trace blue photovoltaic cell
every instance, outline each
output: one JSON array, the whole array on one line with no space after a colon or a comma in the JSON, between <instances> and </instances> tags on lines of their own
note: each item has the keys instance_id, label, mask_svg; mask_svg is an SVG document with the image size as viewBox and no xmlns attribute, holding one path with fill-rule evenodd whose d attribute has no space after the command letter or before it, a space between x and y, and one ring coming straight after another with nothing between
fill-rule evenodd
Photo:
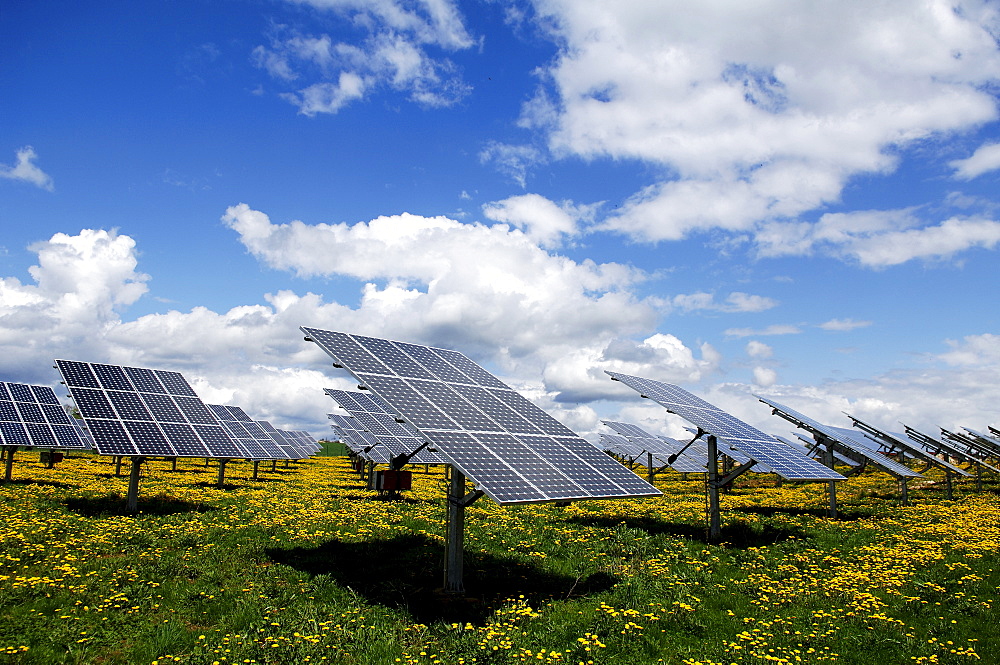
<instances>
[{"instance_id":1,"label":"blue photovoltaic cell","mask_svg":"<svg viewBox=\"0 0 1000 665\"><path fill-rule=\"evenodd\" d=\"M465 356L455 351L302 327L303 332L329 354L338 366L346 367L374 397L389 404L392 412L420 431L421 437L432 442L447 460L498 503L522 503L542 501L657 495L658 491Z\"/></svg>"},{"instance_id":2,"label":"blue photovoltaic cell","mask_svg":"<svg viewBox=\"0 0 1000 665\"><path fill-rule=\"evenodd\" d=\"M639 377L606 371L613 379L618 380L645 396L663 405L667 410L680 416L708 434L715 436L722 451L722 445L728 445L734 453L739 452L766 466L773 472L788 480L844 480L843 476L781 443L772 437L677 386Z\"/></svg>"},{"instance_id":3,"label":"blue photovoltaic cell","mask_svg":"<svg viewBox=\"0 0 1000 665\"><path fill-rule=\"evenodd\" d=\"M767 398L757 396L760 401L772 407L776 414L803 429L832 441L835 446L840 446L856 456L860 456L881 469L895 476L905 478L922 476L918 473L899 463L873 450L856 439L857 434L850 430L842 428L835 428L820 423L788 407Z\"/></svg>"},{"instance_id":4,"label":"blue photovoltaic cell","mask_svg":"<svg viewBox=\"0 0 1000 665\"><path fill-rule=\"evenodd\" d=\"M74 361L57 360L56 364L86 424L98 453L103 455L246 458L249 454L228 436L217 418L198 398L182 375L176 372Z\"/></svg>"},{"instance_id":5,"label":"blue photovoltaic cell","mask_svg":"<svg viewBox=\"0 0 1000 665\"><path fill-rule=\"evenodd\" d=\"M219 420L231 438L237 441L248 454L248 459L261 460L286 459L284 454L267 432L249 417L240 407L228 405L212 405L207 406Z\"/></svg>"},{"instance_id":6,"label":"blue photovoltaic cell","mask_svg":"<svg viewBox=\"0 0 1000 665\"><path fill-rule=\"evenodd\" d=\"M400 455L409 455L419 448L425 442L415 431L396 421L390 405L372 396L371 392L352 392L325 388L325 393L332 398L351 415L351 422L345 426L352 428L364 429L373 436L378 443L376 447L366 451L362 449L356 452L378 463L391 463L391 458ZM441 456L427 448L424 448L410 458L410 464L441 464L446 462Z\"/></svg>"},{"instance_id":7,"label":"blue photovoltaic cell","mask_svg":"<svg viewBox=\"0 0 1000 665\"><path fill-rule=\"evenodd\" d=\"M0 445L30 446L44 448L86 449L86 443L71 426L70 419L59 403L52 389L46 386L32 386L25 384L0 382L0 422L6 425L0 432Z\"/></svg>"}]
</instances>

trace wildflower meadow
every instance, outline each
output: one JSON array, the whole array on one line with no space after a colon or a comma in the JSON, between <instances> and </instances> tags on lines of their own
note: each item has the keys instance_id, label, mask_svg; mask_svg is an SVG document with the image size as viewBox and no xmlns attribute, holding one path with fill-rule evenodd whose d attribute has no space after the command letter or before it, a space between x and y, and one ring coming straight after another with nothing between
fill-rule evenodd
<instances>
[{"instance_id":1,"label":"wildflower meadow","mask_svg":"<svg viewBox=\"0 0 1000 665\"><path fill-rule=\"evenodd\" d=\"M414 470L414 490L393 501L365 488L345 457L326 457L265 472L254 482L250 463L230 463L225 487L214 487L215 469L193 460L147 462L143 468L138 516L124 512L127 477L116 477L112 459L77 453L49 470L29 453L20 453L14 481L0 486L0 663L120 663L226 665L235 663L462 664L843 663L1000 663L997 553L1000 546L1000 498L996 478L986 478L982 490L961 484L949 502L934 477L910 485L910 506L901 506L893 479L871 471L839 484L840 517L827 518L824 484L777 484L773 476L744 475L723 498L723 541L714 545L705 539L704 480L665 473L655 482L665 495L657 498L500 507L483 497L466 511L465 596L441 594L445 477L440 467Z\"/></svg>"}]
</instances>

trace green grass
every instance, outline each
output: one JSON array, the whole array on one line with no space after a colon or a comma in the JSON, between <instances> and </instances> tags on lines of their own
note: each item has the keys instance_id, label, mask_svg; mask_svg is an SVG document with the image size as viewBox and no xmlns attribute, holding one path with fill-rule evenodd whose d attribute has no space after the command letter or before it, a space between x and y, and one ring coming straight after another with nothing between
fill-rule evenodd
<instances>
[{"instance_id":1,"label":"green grass","mask_svg":"<svg viewBox=\"0 0 1000 665\"><path fill-rule=\"evenodd\" d=\"M467 510L465 596L442 594L443 474L415 472L415 489L402 501L383 501L364 488L342 458L325 458L264 473L253 482L249 464L230 464L225 489L211 487L216 470L188 461L175 472L164 462L144 466L139 516L123 512L127 479L115 477L111 460L80 455L48 470L22 453L15 466L15 482L0 487L0 663L408 663L583 663L637 665L649 663L1000 663L997 552L1000 547L1000 500L994 478L979 492L965 485L947 502L936 484L911 488L911 507L898 506L890 477L869 473L840 484L841 518L824 517L826 499L822 485L774 485L773 478L750 476L723 498L723 543L710 545L705 539L703 483L668 475L659 485L663 498L500 508L485 497Z\"/></svg>"}]
</instances>

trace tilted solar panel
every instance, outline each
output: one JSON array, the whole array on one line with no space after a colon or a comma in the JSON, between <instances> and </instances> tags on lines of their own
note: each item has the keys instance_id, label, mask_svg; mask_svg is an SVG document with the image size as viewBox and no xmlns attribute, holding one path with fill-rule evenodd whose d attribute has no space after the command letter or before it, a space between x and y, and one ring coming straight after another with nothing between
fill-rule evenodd
<instances>
[{"instance_id":1,"label":"tilted solar panel","mask_svg":"<svg viewBox=\"0 0 1000 665\"><path fill-rule=\"evenodd\" d=\"M891 474L903 478L918 478L923 476L906 466L891 459L857 439L864 436L853 430L825 425L788 407L767 398L757 396L760 401L772 407L774 413L804 429L827 439L858 456L869 461L874 465Z\"/></svg>"},{"instance_id":2,"label":"tilted solar panel","mask_svg":"<svg viewBox=\"0 0 1000 665\"><path fill-rule=\"evenodd\" d=\"M970 476L971 474L945 460L939 458L926 449L909 440L905 434L890 432L878 428L849 414L844 414L849 417L857 428L863 432L877 439L890 449L919 459L963 476Z\"/></svg>"},{"instance_id":3,"label":"tilted solar panel","mask_svg":"<svg viewBox=\"0 0 1000 665\"><path fill-rule=\"evenodd\" d=\"M1000 473L1000 469L990 464L976 454L960 448L956 443L942 441L915 429L905 424L901 423L908 438L914 441L930 453L934 455L942 454L966 463L972 463Z\"/></svg>"},{"instance_id":4,"label":"tilted solar panel","mask_svg":"<svg viewBox=\"0 0 1000 665\"><path fill-rule=\"evenodd\" d=\"M11 446L28 446L71 450L76 449L82 450L89 447L81 429L62 407L51 388L44 386L0 382L0 445Z\"/></svg>"},{"instance_id":5,"label":"tilted solar panel","mask_svg":"<svg viewBox=\"0 0 1000 665\"><path fill-rule=\"evenodd\" d=\"M606 371L608 375L664 406L667 410L680 416L708 434L714 435L720 443L725 443L735 450L743 453L759 463L764 464L773 472L788 480L844 480L843 476L778 441L772 437L677 386L639 377Z\"/></svg>"},{"instance_id":6,"label":"tilted solar panel","mask_svg":"<svg viewBox=\"0 0 1000 665\"><path fill-rule=\"evenodd\" d=\"M56 359L56 365L94 440L97 451L100 455L229 458L248 458L249 453L230 437L212 411L201 401L182 375L176 372Z\"/></svg>"},{"instance_id":7,"label":"tilted solar panel","mask_svg":"<svg viewBox=\"0 0 1000 665\"><path fill-rule=\"evenodd\" d=\"M274 441L262 427L254 421L238 406L209 404L208 406L220 421L227 433L245 449L248 455L247 459L256 460L263 460L286 459L284 454Z\"/></svg>"},{"instance_id":8,"label":"tilted solar panel","mask_svg":"<svg viewBox=\"0 0 1000 665\"><path fill-rule=\"evenodd\" d=\"M390 406L383 401L366 393L329 389L323 391L333 399L352 416L386 448L393 456L408 455L419 448L424 442L417 432L404 423L399 423L393 414ZM410 464L443 464L447 462L436 452L424 448L410 458Z\"/></svg>"},{"instance_id":9,"label":"tilted solar panel","mask_svg":"<svg viewBox=\"0 0 1000 665\"><path fill-rule=\"evenodd\" d=\"M583 439L468 358L455 351L304 327L302 331L375 395L390 405L394 415L403 419L431 441L446 459L495 501L502 504L577 499L659 495L659 491Z\"/></svg>"},{"instance_id":10,"label":"tilted solar panel","mask_svg":"<svg viewBox=\"0 0 1000 665\"><path fill-rule=\"evenodd\" d=\"M624 436L637 448L647 455L647 460L643 460L641 454L637 461L649 465L648 458L650 454L659 466L669 466L680 473L706 473L708 463L707 454L692 446L682 452L685 444L667 437L654 435L634 424L615 421L601 421L605 424ZM669 457L677 455L671 464Z\"/></svg>"}]
</instances>

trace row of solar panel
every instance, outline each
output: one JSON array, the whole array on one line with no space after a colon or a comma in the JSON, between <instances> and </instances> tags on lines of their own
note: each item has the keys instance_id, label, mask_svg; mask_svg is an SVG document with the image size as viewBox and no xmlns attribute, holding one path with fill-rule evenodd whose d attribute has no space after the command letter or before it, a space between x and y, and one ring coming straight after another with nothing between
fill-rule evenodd
<instances>
[{"instance_id":1,"label":"row of solar panel","mask_svg":"<svg viewBox=\"0 0 1000 665\"><path fill-rule=\"evenodd\" d=\"M50 387L0 382L0 441L3 445L69 449L94 447L101 455L128 456L209 457L260 460L303 459L318 451L319 446L307 433L279 431L265 421L255 422L238 407L203 404L183 376L176 372L73 361L56 360L56 364L87 427L65 413Z\"/></svg>"}]
</instances>

